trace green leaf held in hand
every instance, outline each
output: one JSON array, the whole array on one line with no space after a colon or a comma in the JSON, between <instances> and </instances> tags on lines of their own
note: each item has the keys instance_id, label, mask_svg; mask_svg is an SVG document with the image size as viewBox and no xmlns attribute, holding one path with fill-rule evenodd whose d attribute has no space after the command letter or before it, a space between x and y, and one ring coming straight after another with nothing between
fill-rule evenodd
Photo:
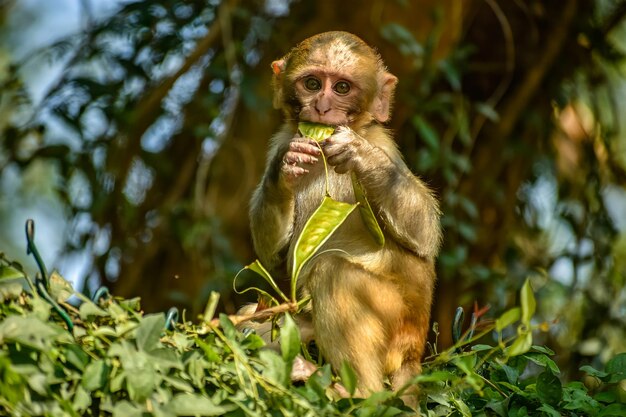
<instances>
[{"instance_id":1,"label":"green leaf held in hand","mask_svg":"<svg viewBox=\"0 0 626 417\"><path fill-rule=\"evenodd\" d=\"M317 123L305 122L299 122L298 126L298 130L303 137L311 138L319 142L331 136L335 132L335 127Z\"/></svg>"},{"instance_id":2,"label":"green leaf held in hand","mask_svg":"<svg viewBox=\"0 0 626 417\"><path fill-rule=\"evenodd\" d=\"M351 178L356 200L359 204L359 212L366 227L378 245L382 247L385 243L384 235L371 207L366 197L363 188L353 172Z\"/></svg>"},{"instance_id":3,"label":"green leaf held in hand","mask_svg":"<svg viewBox=\"0 0 626 417\"><path fill-rule=\"evenodd\" d=\"M295 246L293 260L291 290L292 290L292 301L296 302L296 285L297 279L301 270L304 265L332 235L345 220L352 211L356 208L357 204L351 204L334 200L326 195L322 202L308 220L299 236Z\"/></svg>"}]
</instances>

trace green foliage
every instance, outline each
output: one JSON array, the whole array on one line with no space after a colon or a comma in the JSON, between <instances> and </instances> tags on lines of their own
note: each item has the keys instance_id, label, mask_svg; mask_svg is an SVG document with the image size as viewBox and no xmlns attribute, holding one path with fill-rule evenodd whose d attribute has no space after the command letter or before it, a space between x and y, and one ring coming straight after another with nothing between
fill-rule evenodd
<instances>
[{"instance_id":1,"label":"green foliage","mask_svg":"<svg viewBox=\"0 0 626 417\"><path fill-rule=\"evenodd\" d=\"M510 295L530 273L538 293L537 314L543 320L559 317L559 323L546 338L562 352L560 366L570 374L583 362L609 357L626 348L623 286L626 282L626 235L621 217L626 180L625 131L620 115L625 104L623 68L624 54L623 7L606 0L576 3L575 22L564 22L561 2L542 2L539 8L516 7L516 2L482 2L460 22L443 3L439 13L433 13L432 31L424 38L421 24L402 25L408 15L423 23L427 3L402 1L404 14L373 20L367 35L399 78L392 128L409 165L436 189L444 215L445 243L437 264L440 282L437 313L474 302L491 303L494 311L504 311L510 304ZM248 169L238 169L223 186L220 166L231 164L233 148L240 151L233 159L261 164L261 135L235 129L256 120L252 115L271 114L267 82L268 61L284 54L295 39L324 26L361 32L363 15L379 16L382 2L362 2L363 13L342 13L314 2L290 2L285 15L271 14L265 2L238 2L162 0L121 3L117 12L104 19L86 19L80 32L30 54L23 62L12 62L0 76L3 93L0 150L0 185L12 185L16 172L25 179L22 189L37 197L36 206L49 208L41 194L54 194L73 225L61 256L84 255L95 260L86 273L91 283L124 276L116 283L125 294L152 293L142 301L145 309L158 310L174 302L199 309L211 290L220 291L226 308L239 305L227 290L238 265L229 239L248 241L247 230L216 218L218 203L230 194L239 198L254 184ZM41 59L61 65L41 102L34 101L20 77L42 66ZM8 232L20 210L10 186L0 207L0 228ZM499 319L500 331L521 318L520 308ZM177 281L173 292L171 275L202 278L201 291L193 279ZM1 288L0 301L12 297L18 286ZM569 34L558 47L554 34L562 30ZM245 260L250 248L239 246L234 249ZM527 335L513 351L529 349ZM464 28L459 39L450 34L458 27ZM535 87L524 82L539 74ZM14 249L7 236L4 251ZM39 25L39 19L28 19L27 25ZM394 47L402 60L393 60Z\"/></svg>"},{"instance_id":2,"label":"green foliage","mask_svg":"<svg viewBox=\"0 0 626 417\"><path fill-rule=\"evenodd\" d=\"M399 397L403 393L377 392L366 398L356 398L357 376L348 365L342 366L337 379L326 364L303 384L294 385L289 381L292 363L300 351L300 335L295 323L288 314L280 331L281 353L264 347L262 339L254 333L244 335L235 328L227 316L220 315L219 326L186 322L178 325L174 331L164 330L166 320L163 314L143 315L138 299L108 298L95 303L76 293L61 276L55 274L59 298L72 294L83 300L78 308L58 299L70 313L74 326L70 333L45 299L25 291L16 279L24 277L21 266L0 257L1 272L0 291L4 296L0 311L0 412L16 416L39 415L144 416L313 416L317 415L390 416L412 414ZM422 414L430 416L469 416L580 415L621 416L626 412L626 354L615 356L602 371L585 365L582 369L593 387L592 392L581 382L563 383L549 349L533 346L521 353L509 350L522 336L509 328L516 323L530 334L530 319L535 297L526 285L516 314L506 313L497 320L500 325L488 324L481 326L482 336L494 330L498 336L496 345L475 344L467 351L468 341L431 357L424 363L424 372L410 383L420 385ZM334 387L338 380L351 397L342 398Z\"/></svg>"}]
</instances>

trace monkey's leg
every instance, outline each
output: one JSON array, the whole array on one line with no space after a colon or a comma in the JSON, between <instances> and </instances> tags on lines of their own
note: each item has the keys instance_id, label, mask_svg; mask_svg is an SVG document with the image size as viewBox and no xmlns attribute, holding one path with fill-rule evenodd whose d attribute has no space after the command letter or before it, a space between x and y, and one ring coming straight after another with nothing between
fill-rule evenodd
<instances>
[{"instance_id":1,"label":"monkey's leg","mask_svg":"<svg viewBox=\"0 0 626 417\"><path fill-rule=\"evenodd\" d=\"M401 389L413 377L421 373L421 359L425 346L428 327L428 320L421 322L415 321L414 317L404 317L399 326L395 329L389 343L388 348L386 367L386 371L390 376L390 381L394 391ZM419 312L411 311L415 315L419 315Z\"/></svg>"},{"instance_id":2,"label":"monkey's leg","mask_svg":"<svg viewBox=\"0 0 626 417\"><path fill-rule=\"evenodd\" d=\"M354 369L359 379L359 386L365 392L383 390L384 363L389 340L389 330L394 322L399 322L402 309L402 299L396 286L362 267L339 256L327 256L318 259L308 278L308 285L312 294L316 295L313 299L313 320L316 341L323 355L337 371L346 360Z\"/></svg>"}]
</instances>

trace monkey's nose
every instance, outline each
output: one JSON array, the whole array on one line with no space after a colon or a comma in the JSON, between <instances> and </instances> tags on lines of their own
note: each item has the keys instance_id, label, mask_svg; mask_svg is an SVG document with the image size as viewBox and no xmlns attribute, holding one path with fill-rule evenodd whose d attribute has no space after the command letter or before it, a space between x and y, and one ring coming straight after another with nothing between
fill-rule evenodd
<instances>
[{"instance_id":1,"label":"monkey's nose","mask_svg":"<svg viewBox=\"0 0 626 417\"><path fill-rule=\"evenodd\" d=\"M315 110L321 115L323 115L330 111L332 107L331 104L331 100L323 96L322 95L315 103Z\"/></svg>"}]
</instances>

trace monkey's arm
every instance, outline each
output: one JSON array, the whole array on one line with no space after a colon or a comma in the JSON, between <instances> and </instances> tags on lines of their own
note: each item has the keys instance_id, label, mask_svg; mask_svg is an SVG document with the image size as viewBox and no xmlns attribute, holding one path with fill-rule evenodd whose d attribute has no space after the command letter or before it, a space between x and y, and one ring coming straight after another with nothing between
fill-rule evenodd
<instances>
[{"instance_id":1,"label":"monkey's arm","mask_svg":"<svg viewBox=\"0 0 626 417\"><path fill-rule=\"evenodd\" d=\"M295 201L294 188L299 178L310 171L300 165L314 164L318 162L316 155L320 154L320 150L307 139L293 137L292 128L284 127L272 140L268 154L266 170L260 183L254 192L251 200L250 215L251 232L256 253L264 266L271 269L280 263L281 253L288 245L292 237L293 231Z\"/></svg>"},{"instance_id":2,"label":"monkey's arm","mask_svg":"<svg viewBox=\"0 0 626 417\"><path fill-rule=\"evenodd\" d=\"M329 139L324 148L329 164L335 166L336 173L344 173L354 171L365 190L367 197L375 212L383 222L383 229L402 245L422 257L433 259L438 253L442 238L440 223L440 212L437 200L425 184L413 175L404 162L393 141L382 128L367 133L367 140L351 131L345 133L341 131Z\"/></svg>"},{"instance_id":3,"label":"monkey's arm","mask_svg":"<svg viewBox=\"0 0 626 417\"><path fill-rule=\"evenodd\" d=\"M294 207L295 203L292 193L280 184L279 173L281 160L275 147L270 152L266 170L260 183L255 190L252 197L250 207L250 224L254 247L257 255L264 266L271 269L280 263L281 251L286 248L291 238L293 226Z\"/></svg>"}]
</instances>

